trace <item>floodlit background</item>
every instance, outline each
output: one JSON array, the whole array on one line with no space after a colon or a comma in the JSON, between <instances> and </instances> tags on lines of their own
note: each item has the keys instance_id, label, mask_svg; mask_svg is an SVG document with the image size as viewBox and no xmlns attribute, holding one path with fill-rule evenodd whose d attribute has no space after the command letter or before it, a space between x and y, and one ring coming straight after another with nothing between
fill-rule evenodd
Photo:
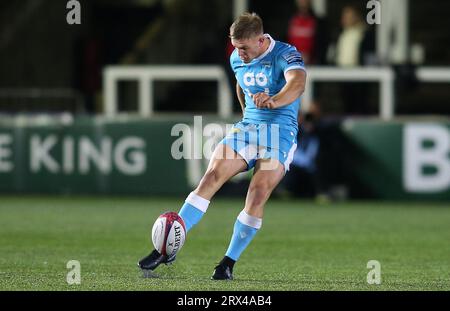
<instances>
[{"instance_id":1,"label":"floodlit background","mask_svg":"<svg viewBox=\"0 0 450 311\"><path fill-rule=\"evenodd\" d=\"M237 264L235 285L208 284L206 289L450 289L450 277L448 241L450 237L450 29L450 1L396 0L294 0L272 1L250 0L92 0L88 1L18 0L0 2L0 253L0 289L66 289L66 261L78 259L85 272L82 289L199 289L195 278L206 278L225 250L235 218L243 204L251 172L237 175L220 190L210 214L190 235L174 270L161 269L161 280L141 280L133 265L151 249L148 236L155 217L167 210L178 211L187 194L197 185L209 162L205 148L223 137L227 125L238 121L242 115L234 90L235 80L228 61L232 49L227 32L233 20L245 11L257 12L263 19L265 31L277 40L291 43L302 53L308 73L307 88L301 100L299 144L291 169L268 203L264 227L242 259L241 269ZM379 260L384 277L380 288L367 284L368 260ZM265 255L278 247L284 263L279 265ZM212 123L223 129L223 133L207 133L202 130ZM174 156L174 147L184 146L180 157ZM261 275L257 267L272 267ZM187 131L175 130L182 124Z\"/></svg>"}]
</instances>

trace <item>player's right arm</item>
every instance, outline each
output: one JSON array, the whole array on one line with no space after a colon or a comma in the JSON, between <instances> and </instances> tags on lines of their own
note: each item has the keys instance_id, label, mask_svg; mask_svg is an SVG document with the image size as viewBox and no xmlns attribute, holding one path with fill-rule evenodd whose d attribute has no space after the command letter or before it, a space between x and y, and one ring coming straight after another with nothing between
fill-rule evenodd
<instances>
[{"instance_id":1,"label":"player's right arm","mask_svg":"<svg viewBox=\"0 0 450 311\"><path fill-rule=\"evenodd\" d=\"M244 115L245 105L245 96L243 91L238 82L236 84L236 91L239 102L242 110L242 114Z\"/></svg>"}]
</instances>

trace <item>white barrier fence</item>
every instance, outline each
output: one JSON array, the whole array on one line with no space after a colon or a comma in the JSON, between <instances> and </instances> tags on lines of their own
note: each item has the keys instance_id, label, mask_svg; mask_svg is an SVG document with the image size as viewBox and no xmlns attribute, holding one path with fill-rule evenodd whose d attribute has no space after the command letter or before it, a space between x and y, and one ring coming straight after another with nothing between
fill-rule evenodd
<instances>
[{"instance_id":1,"label":"white barrier fence","mask_svg":"<svg viewBox=\"0 0 450 311\"><path fill-rule=\"evenodd\" d=\"M392 69L388 67L379 68L371 67L346 68L332 67L312 67L307 69L307 86L302 101L303 109L307 111L309 104L313 101L314 82L320 81L325 82L348 82L352 81L365 82L380 82L380 105L379 114L381 119L388 120L392 118L394 114L394 109L395 105L394 100L393 84L394 80L394 73Z\"/></svg>"},{"instance_id":2,"label":"white barrier fence","mask_svg":"<svg viewBox=\"0 0 450 311\"><path fill-rule=\"evenodd\" d=\"M109 66L105 68L103 73L104 83L105 114L112 117L118 113L117 90L117 82L120 80L133 80L138 81L138 104L139 114L143 116L151 116L154 112L153 87L153 81L158 80L172 81L173 80L196 80L198 81L211 80L218 82L218 115L224 118L229 118L232 114L232 104L233 102L229 84L226 74L223 68L219 66L169 66Z\"/></svg>"},{"instance_id":3,"label":"white barrier fence","mask_svg":"<svg viewBox=\"0 0 450 311\"><path fill-rule=\"evenodd\" d=\"M123 80L133 80L138 81L138 113L143 116L152 116L154 112L153 95L153 80L195 80L200 81L209 80L218 81L218 95L217 112L220 117L227 118L232 117L232 106L233 102L231 89L224 69L219 66L185 66L169 65L167 66L109 66L104 69L104 96L105 102L104 111L107 116L113 116L119 113L117 97L117 82ZM379 91L380 96L379 109L379 117L383 120L389 120L393 118L395 113L395 94L394 90L395 72L389 67L358 67L350 68L328 67L316 67L312 66L307 68L307 86L302 99L302 108L307 111L309 105L313 99L315 82L379 82L380 86ZM450 83L450 67L419 67L416 71L416 76L419 81L430 83Z\"/></svg>"}]
</instances>

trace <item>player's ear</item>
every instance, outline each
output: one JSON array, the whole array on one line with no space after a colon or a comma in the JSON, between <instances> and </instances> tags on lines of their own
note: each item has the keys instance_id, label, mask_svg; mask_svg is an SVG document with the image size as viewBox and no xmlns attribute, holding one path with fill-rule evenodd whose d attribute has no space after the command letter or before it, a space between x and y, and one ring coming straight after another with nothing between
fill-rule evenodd
<instances>
[{"instance_id":1,"label":"player's ear","mask_svg":"<svg viewBox=\"0 0 450 311\"><path fill-rule=\"evenodd\" d=\"M261 39L260 37L258 41L259 43L259 47L262 47L263 44L265 39L263 38L265 37L261 37Z\"/></svg>"}]
</instances>

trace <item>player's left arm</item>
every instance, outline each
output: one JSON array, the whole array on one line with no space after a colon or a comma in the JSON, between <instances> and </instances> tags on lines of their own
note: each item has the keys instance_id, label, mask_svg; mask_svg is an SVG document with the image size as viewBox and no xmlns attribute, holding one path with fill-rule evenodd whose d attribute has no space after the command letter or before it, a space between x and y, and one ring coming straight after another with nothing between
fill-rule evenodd
<instances>
[{"instance_id":1,"label":"player's left arm","mask_svg":"<svg viewBox=\"0 0 450 311\"><path fill-rule=\"evenodd\" d=\"M259 93L254 95L253 98L255 105L259 108L265 108L274 109L282 107L290 104L303 94L305 89L306 81L306 71L299 69L288 70L285 74L286 83L284 87L278 93L271 97L265 93Z\"/></svg>"}]
</instances>

